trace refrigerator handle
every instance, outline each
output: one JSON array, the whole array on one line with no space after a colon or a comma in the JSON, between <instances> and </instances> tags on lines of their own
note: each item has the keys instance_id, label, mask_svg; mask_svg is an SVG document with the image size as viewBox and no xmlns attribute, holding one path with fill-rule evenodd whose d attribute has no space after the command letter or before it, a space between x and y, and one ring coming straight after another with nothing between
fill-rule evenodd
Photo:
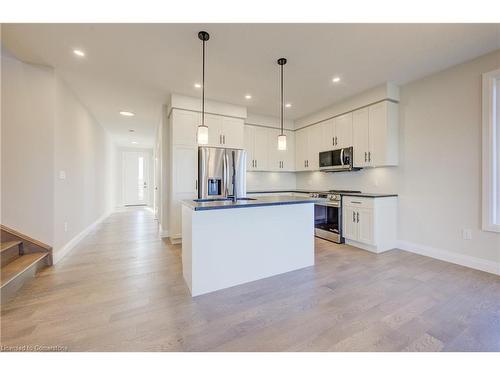
<instances>
[{"instance_id":1,"label":"refrigerator handle","mask_svg":"<svg viewBox=\"0 0 500 375\"><path fill-rule=\"evenodd\" d=\"M228 163L228 159L227 152L224 152L223 161L223 192L224 197L227 197L228 195L228 182L229 176Z\"/></svg>"},{"instance_id":2,"label":"refrigerator handle","mask_svg":"<svg viewBox=\"0 0 500 375\"><path fill-rule=\"evenodd\" d=\"M233 197L233 201L236 202L238 197L237 196L237 185L236 180L237 182L236 169L236 151L234 150L230 151L232 152L232 177Z\"/></svg>"}]
</instances>

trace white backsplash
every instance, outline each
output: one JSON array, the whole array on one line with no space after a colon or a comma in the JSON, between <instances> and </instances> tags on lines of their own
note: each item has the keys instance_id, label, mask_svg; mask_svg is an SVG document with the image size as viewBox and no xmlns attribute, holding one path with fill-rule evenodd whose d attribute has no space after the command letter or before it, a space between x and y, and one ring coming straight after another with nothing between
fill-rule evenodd
<instances>
[{"instance_id":1,"label":"white backsplash","mask_svg":"<svg viewBox=\"0 0 500 375\"><path fill-rule=\"evenodd\" d=\"M399 189L398 168L394 167L386 167L382 168L370 168L357 171L328 173L316 171L317 172L300 172L296 173L274 172L247 172L247 191L266 190L293 189L316 190L329 190L333 189L350 190L359 190L363 192L374 193L398 193Z\"/></svg>"},{"instance_id":2,"label":"white backsplash","mask_svg":"<svg viewBox=\"0 0 500 375\"><path fill-rule=\"evenodd\" d=\"M296 189L296 173L278 172L247 172L247 191L265 190Z\"/></svg>"},{"instance_id":3,"label":"white backsplash","mask_svg":"<svg viewBox=\"0 0 500 375\"><path fill-rule=\"evenodd\" d=\"M382 168L377 168L363 169L358 171L329 173L321 172L300 172L296 174L296 183L297 189L314 190L330 190L334 189L347 190L359 190L363 192L374 193L397 193L399 189L398 184L398 168L392 167L386 167Z\"/></svg>"}]
</instances>

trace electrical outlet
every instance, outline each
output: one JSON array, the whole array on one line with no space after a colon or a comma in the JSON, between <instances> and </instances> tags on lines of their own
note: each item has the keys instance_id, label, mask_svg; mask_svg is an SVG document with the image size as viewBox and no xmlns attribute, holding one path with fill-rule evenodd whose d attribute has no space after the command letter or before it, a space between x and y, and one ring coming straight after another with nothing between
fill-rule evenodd
<instances>
[{"instance_id":1,"label":"electrical outlet","mask_svg":"<svg viewBox=\"0 0 500 375\"><path fill-rule=\"evenodd\" d=\"M64 224L64 231L67 232L68 230L68 224L66 221Z\"/></svg>"},{"instance_id":2,"label":"electrical outlet","mask_svg":"<svg viewBox=\"0 0 500 375\"><path fill-rule=\"evenodd\" d=\"M59 173L59 179L64 180L66 179L66 174L64 170L60 170Z\"/></svg>"},{"instance_id":3,"label":"electrical outlet","mask_svg":"<svg viewBox=\"0 0 500 375\"><path fill-rule=\"evenodd\" d=\"M467 240L471 240L472 238L472 233L471 229L462 229L462 239Z\"/></svg>"}]
</instances>

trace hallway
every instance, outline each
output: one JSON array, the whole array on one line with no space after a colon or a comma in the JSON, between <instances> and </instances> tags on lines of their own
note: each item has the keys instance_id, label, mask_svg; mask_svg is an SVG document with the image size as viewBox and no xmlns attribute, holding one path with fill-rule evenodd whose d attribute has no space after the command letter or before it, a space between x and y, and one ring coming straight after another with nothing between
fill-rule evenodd
<instances>
[{"instance_id":1,"label":"hallway","mask_svg":"<svg viewBox=\"0 0 500 375\"><path fill-rule=\"evenodd\" d=\"M144 208L127 208L112 215L56 266L42 271L37 278L27 284L15 299L3 307L1 318L1 343L5 348L26 345L74 351L303 351L389 351L412 350L436 351L443 350L500 350L500 281L497 276L397 250L377 255L346 246L340 246L321 240L316 240L316 266L228 289L192 299L182 277L180 246L173 246L160 239L151 212Z\"/></svg>"}]
</instances>

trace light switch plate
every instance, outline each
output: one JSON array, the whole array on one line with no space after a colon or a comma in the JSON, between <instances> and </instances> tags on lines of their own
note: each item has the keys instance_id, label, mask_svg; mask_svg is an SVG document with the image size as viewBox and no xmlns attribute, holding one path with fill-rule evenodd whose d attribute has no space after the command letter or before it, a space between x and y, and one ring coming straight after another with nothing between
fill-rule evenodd
<instances>
[{"instance_id":1,"label":"light switch plate","mask_svg":"<svg viewBox=\"0 0 500 375\"><path fill-rule=\"evenodd\" d=\"M59 173L59 179L64 180L66 179L66 172L64 170L60 170Z\"/></svg>"},{"instance_id":2,"label":"light switch plate","mask_svg":"<svg viewBox=\"0 0 500 375\"><path fill-rule=\"evenodd\" d=\"M472 238L472 233L471 229L462 229L462 239L467 240L471 240Z\"/></svg>"}]
</instances>

